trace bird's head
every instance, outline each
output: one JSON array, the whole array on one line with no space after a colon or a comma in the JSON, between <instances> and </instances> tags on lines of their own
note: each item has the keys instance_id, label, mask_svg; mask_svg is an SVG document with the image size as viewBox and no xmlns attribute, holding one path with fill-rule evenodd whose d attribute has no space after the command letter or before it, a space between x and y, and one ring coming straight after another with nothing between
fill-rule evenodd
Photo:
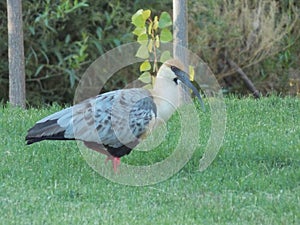
<instances>
[{"instance_id":1,"label":"bird's head","mask_svg":"<svg viewBox=\"0 0 300 225\"><path fill-rule=\"evenodd\" d=\"M199 92L191 82L189 79L189 75L185 72L184 71L184 66L179 60L175 59L169 59L161 66L158 72L157 77L160 78L168 79L173 82L176 86L177 85L181 82L191 89L192 91L198 99L204 111L205 109L204 104Z\"/></svg>"}]
</instances>

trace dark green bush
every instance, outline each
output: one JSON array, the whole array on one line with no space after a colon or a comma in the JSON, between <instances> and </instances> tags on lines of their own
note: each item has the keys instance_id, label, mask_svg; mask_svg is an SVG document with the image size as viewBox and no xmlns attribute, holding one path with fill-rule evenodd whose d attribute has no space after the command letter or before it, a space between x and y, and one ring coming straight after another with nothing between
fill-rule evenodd
<instances>
[{"instance_id":1,"label":"dark green bush","mask_svg":"<svg viewBox=\"0 0 300 225\"><path fill-rule=\"evenodd\" d=\"M85 0L79 1L72 1L68 0L60 1L23 1L23 15L26 81L27 100L29 104L39 105L45 103L50 103L54 101L59 103L72 102L76 85L81 76L89 65L102 54L111 49L124 43L132 42L134 40L132 33L131 17L135 11L145 5L143 1L119 1L115 0L109 1ZM0 66L0 86L1 90L0 97L4 101L8 101L8 70L6 8L5 1L0 1L0 29L1 33L0 40L1 61ZM153 1L149 1L149 6L158 9L167 8L169 4L164 1L159 2ZM116 78L121 82L116 81L112 83L119 86L107 88L118 88L123 87L127 73L125 76Z\"/></svg>"}]
</instances>

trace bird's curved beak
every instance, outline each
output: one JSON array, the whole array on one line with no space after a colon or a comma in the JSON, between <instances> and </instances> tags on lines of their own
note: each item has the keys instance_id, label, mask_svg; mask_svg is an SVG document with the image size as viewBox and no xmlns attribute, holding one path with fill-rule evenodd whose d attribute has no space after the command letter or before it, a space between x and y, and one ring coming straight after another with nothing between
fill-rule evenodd
<instances>
[{"instance_id":1,"label":"bird's curved beak","mask_svg":"<svg viewBox=\"0 0 300 225\"><path fill-rule=\"evenodd\" d=\"M193 85L189 79L189 78L188 74L176 67L172 67L171 69L182 83L184 83L187 87L191 89L195 96L197 96L198 99L200 103L203 110L204 111L205 111L205 107L203 101L199 92L195 86Z\"/></svg>"}]
</instances>

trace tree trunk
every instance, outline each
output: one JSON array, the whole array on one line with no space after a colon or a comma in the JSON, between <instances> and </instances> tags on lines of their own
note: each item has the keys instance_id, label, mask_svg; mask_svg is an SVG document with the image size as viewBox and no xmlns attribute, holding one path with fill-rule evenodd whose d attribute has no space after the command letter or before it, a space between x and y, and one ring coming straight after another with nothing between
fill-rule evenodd
<instances>
[{"instance_id":1,"label":"tree trunk","mask_svg":"<svg viewBox=\"0 0 300 225\"><path fill-rule=\"evenodd\" d=\"M25 76L24 55L23 34L22 11L22 4L21 0L7 0L7 6L8 28L8 46L9 68L9 99L10 103L14 106L19 106L25 108Z\"/></svg>"},{"instance_id":2,"label":"tree trunk","mask_svg":"<svg viewBox=\"0 0 300 225\"><path fill-rule=\"evenodd\" d=\"M173 50L173 54L174 58L178 59L183 63L185 67L185 71L188 72L188 54L187 50L188 46L188 32L187 11L187 0L173 0L173 44L174 42ZM183 89L180 101L182 103L188 102L189 96L188 88L186 86L182 85L181 84L182 91Z\"/></svg>"}]
</instances>

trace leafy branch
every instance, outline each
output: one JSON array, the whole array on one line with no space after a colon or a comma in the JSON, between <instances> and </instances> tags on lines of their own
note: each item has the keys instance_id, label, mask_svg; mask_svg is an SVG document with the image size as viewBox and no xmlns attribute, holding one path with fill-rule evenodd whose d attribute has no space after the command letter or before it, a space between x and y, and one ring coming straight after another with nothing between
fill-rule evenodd
<instances>
[{"instance_id":1,"label":"leafy branch","mask_svg":"<svg viewBox=\"0 0 300 225\"><path fill-rule=\"evenodd\" d=\"M172 41L173 37L170 27L172 26L172 19L169 13L163 11L158 18L158 16L151 17L151 10L147 10L139 9L132 17L132 23L135 27L132 33L137 36L137 42L141 45L137 51L136 56L142 59L145 59L140 66L140 72L142 73L139 78L140 81L149 85L149 88L153 83L153 78L152 74L155 74L158 70L158 62L163 62L170 58L171 58L171 54L168 50L161 53L159 60L158 57L157 51L160 47L160 43L166 43ZM153 65L151 65L150 61L153 61Z\"/></svg>"}]
</instances>

